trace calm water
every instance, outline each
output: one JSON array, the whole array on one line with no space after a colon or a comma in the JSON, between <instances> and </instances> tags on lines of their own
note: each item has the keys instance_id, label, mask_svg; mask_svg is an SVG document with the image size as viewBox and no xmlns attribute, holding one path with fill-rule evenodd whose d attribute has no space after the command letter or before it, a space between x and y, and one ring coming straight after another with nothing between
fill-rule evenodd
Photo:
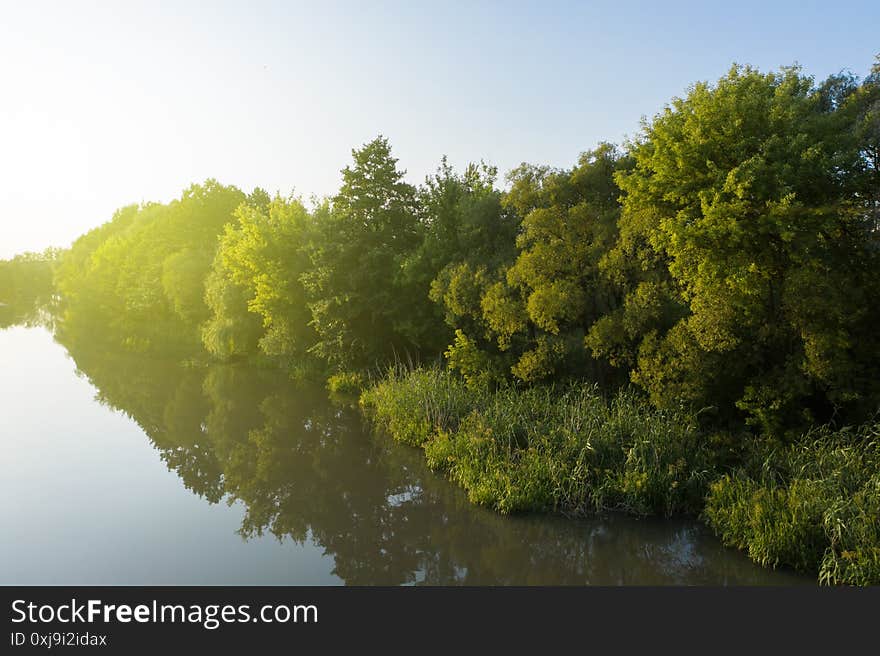
<instances>
[{"instance_id":1,"label":"calm water","mask_svg":"<svg viewBox=\"0 0 880 656\"><path fill-rule=\"evenodd\" d=\"M426 469L419 452L370 434L354 409L329 403L321 390L302 389L273 372L230 366L191 369L150 359L80 349L71 357L46 329L15 327L0 331L0 522L0 584L774 584L813 583L813 578L758 568L741 553L722 547L701 524L691 521L641 520L619 517L582 521L543 517L502 517L469 504L463 493Z\"/></svg>"}]
</instances>

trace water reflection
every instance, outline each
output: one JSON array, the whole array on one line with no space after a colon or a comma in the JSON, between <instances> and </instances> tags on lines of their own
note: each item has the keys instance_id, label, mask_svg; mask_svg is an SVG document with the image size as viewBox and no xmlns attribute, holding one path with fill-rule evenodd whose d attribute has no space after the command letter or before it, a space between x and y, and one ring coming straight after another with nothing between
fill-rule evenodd
<instances>
[{"instance_id":1,"label":"water reflection","mask_svg":"<svg viewBox=\"0 0 880 656\"><path fill-rule=\"evenodd\" d=\"M189 366L121 352L60 326L55 338L67 348L81 373L95 386L101 403L124 412L141 427L168 466L187 488L210 504L242 502L246 510L239 533L246 540L269 533L282 541L313 542L334 560L333 573L348 584L743 584L811 582L803 577L761 569L733 550L725 549L695 521L636 520L619 516L583 522L551 517L502 517L469 504L463 493L426 469L420 453L368 432L355 408L330 402L322 389L297 385L278 372L241 365Z\"/></svg>"},{"instance_id":2,"label":"water reflection","mask_svg":"<svg viewBox=\"0 0 880 656\"><path fill-rule=\"evenodd\" d=\"M29 302L23 302L7 303L0 300L0 330L15 326L36 327L45 327L50 330L54 324L54 317L47 304L40 299L34 299Z\"/></svg>"}]
</instances>

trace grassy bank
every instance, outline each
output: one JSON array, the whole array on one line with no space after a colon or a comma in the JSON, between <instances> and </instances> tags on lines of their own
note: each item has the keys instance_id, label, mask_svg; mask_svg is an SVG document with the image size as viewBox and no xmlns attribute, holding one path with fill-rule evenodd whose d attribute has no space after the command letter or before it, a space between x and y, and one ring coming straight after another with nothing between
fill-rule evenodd
<instances>
[{"instance_id":1,"label":"grassy bank","mask_svg":"<svg viewBox=\"0 0 880 656\"><path fill-rule=\"evenodd\" d=\"M553 511L571 513L619 510L640 514L699 513L709 483L716 478L710 450L691 417L656 411L629 394L621 394L608 403L594 386L511 388L492 392L470 390L456 375L437 369L420 369L393 375L367 390L360 399L375 424L403 442L424 448L430 467L443 471L466 490L471 500L504 513L523 511Z\"/></svg>"},{"instance_id":2,"label":"grassy bank","mask_svg":"<svg viewBox=\"0 0 880 656\"><path fill-rule=\"evenodd\" d=\"M880 424L874 423L857 430L845 429L834 432L824 429L808 433L797 444L757 454L752 463L720 478L711 485L704 514L706 521L726 544L747 550L752 559L764 565L789 565L802 570L818 572L820 582L831 584L875 585L880 583Z\"/></svg>"},{"instance_id":3,"label":"grassy bank","mask_svg":"<svg viewBox=\"0 0 880 656\"><path fill-rule=\"evenodd\" d=\"M580 514L611 510L640 514L699 514L725 543L746 550L754 560L766 566L786 565L818 573L820 583L872 584L880 583L880 451L877 425L859 430L821 431L808 434L798 444L773 450L760 441L717 437L700 430L693 415L655 410L635 394L624 391L608 399L595 386L586 384L492 390L470 390L458 376L438 368L395 371L362 393L361 404L375 425L403 443L423 448L429 465L464 488L472 501L504 513L542 511Z\"/></svg>"}]
</instances>

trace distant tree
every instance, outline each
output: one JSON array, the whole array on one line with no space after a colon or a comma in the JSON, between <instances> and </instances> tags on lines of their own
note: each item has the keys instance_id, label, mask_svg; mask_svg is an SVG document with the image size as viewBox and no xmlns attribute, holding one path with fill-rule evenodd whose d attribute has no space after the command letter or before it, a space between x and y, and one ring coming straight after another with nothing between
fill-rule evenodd
<instances>
[{"instance_id":1,"label":"distant tree","mask_svg":"<svg viewBox=\"0 0 880 656\"><path fill-rule=\"evenodd\" d=\"M63 251L56 248L49 248L39 253L29 252L21 253L8 260L0 260L0 329L15 324L45 324L44 317L54 304L55 287L53 281L54 270Z\"/></svg>"},{"instance_id":2,"label":"distant tree","mask_svg":"<svg viewBox=\"0 0 880 656\"><path fill-rule=\"evenodd\" d=\"M218 239L226 224L233 220L233 212L246 198L236 187L223 186L213 179L201 185L191 185L179 199L167 204L153 203L123 208L116 213L111 221L79 238L61 259L56 276L59 291L67 311L107 332L115 333L121 341L136 349L190 349L199 343L199 325L211 315L204 301L206 277L211 270Z\"/></svg>"}]
</instances>

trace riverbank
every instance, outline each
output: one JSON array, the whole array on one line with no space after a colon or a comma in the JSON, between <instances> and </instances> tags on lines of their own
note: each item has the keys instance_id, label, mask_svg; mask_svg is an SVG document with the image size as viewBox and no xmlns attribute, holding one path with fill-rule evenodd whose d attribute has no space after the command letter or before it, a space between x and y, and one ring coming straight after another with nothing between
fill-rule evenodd
<instances>
[{"instance_id":1,"label":"riverbank","mask_svg":"<svg viewBox=\"0 0 880 656\"><path fill-rule=\"evenodd\" d=\"M623 391L609 398L591 384L499 389L469 388L460 377L439 368L420 368L408 371L398 370L363 391L359 402L373 424L401 442L422 448L428 464L465 489L471 501L503 513L546 512L581 515L611 510L640 515L697 515L727 544L747 551L753 560L767 567L788 566L817 574L820 584L880 584L880 463L880 424L835 431L823 429L808 433L795 443L784 446L749 436L708 432L688 413L655 410L634 393Z\"/></svg>"}]
</instances>

